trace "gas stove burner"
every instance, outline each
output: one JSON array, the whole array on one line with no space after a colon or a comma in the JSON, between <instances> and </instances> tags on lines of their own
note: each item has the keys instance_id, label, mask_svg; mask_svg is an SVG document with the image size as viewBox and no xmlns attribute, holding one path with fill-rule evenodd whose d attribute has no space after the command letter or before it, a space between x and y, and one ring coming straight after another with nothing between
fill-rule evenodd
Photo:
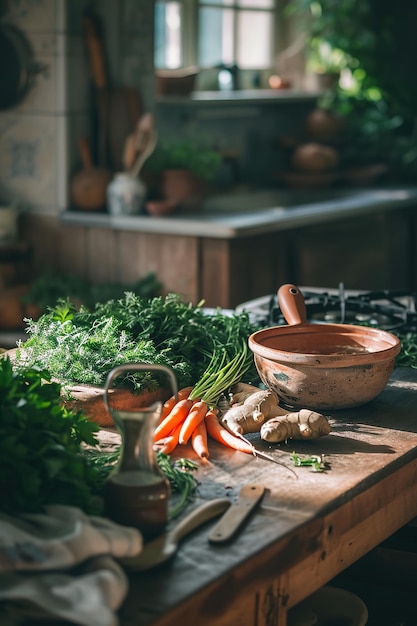
<instances>
[{"instance_id":1,"label":"gas stove burner","mask_svg":"<svg viewBox=\"0 0 417 626\"><path fill-rule=\"evenodd\" d=\"M408 292L379 291L357 292L351 291L345 292L343 284L339 284L339 290L323 290L312 288L300 288L306 305L307 319L308 323L340 323L366 326L389 331L394 331L399 329L406 332L409 327L413 333L417 327L416 294ZM286 321L280 310L276 295L269 295L240 305L235 309L239 312L243 310L247 311L252 320L262 326L286 325Z\"/></svg>"},{"instance_id":2,"label":"gas stove burner","mask_svg":"<svg viewBox=\"0 0 417 626\"><path fill-rule=\"evenodd\" d=\"M360 306L351 308L351 305L341 309L340 305L333 303L322 304L312 303L313 304L306 303L307 315L307 321L310 323L323 323L346 324L360 325L388 330L399 328L404 325L404 318L390 313L385 313L374 308ZM279 325L287 323L285 320L278 306L272 311L271 322L272 325Z\"/></svg>"},{"instance_id":3,"label":"gas stove burner","mask_svg":"<svg viewBox=\"0 0 417 626\"><path fill-rule=\"evenodd\" d=\"M328 309L310 313L309 320L310 323L340 323L358 325L364 325L370 327L379 328L387 330L398 328L404 325L404 319L395 315L391 315L370 309L352 309L346 308L341 312L340 307L336 309Z\"/></svg>"}]
</instances>

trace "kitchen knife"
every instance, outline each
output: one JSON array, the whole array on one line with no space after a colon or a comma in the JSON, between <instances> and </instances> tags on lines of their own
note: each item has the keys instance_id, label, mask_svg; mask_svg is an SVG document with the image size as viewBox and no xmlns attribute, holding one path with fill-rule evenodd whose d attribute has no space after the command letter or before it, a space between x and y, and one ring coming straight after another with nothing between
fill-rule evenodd
<instances>
[{"instance_id":1,"label":"kitchen knife","mask_svg":"<svg viewBox=\"0 0 417 626\"><path fill-rule=\"evenodd\" d=\"M264 486L259 484L247 484L242 487L240 491L237 499L229 508L222 517L212 529L208 536L210 543L220 543L228 541L236 534L240 527L261 500L265 490Z\"/></svg>"}]
</instances>

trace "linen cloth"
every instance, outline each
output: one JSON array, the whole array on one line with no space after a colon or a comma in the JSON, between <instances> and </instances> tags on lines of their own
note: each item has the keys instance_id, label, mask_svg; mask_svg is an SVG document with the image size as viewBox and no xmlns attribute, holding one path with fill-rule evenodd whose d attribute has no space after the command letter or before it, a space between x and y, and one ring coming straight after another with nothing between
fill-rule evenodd
<instances>
[{"instance_id":1,"label":"linen cloth","mask_svg":"<svg viewBox=\"0 0 417 626\"><path fill-rule=\"evenodd\" d=\"M51 505L44 508L44 513L15 516L0 514L0 623L4 626L17 626L30 620L44 624L58 619L85 626L118 626L119 622L116 612L122 603L128 591L128 580L124 571L117 562L117 558L130 557L139 554L143 545L142 535L137 529L119 525L105 518L89 516L75 506Z\"/></svg>"}]
</instances>

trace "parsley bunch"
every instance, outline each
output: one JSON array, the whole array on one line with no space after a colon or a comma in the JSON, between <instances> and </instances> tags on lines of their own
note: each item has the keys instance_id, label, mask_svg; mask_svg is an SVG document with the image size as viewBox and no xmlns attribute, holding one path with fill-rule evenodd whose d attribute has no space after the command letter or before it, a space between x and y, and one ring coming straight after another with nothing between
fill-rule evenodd
<instances>
[{"instance_id":1,"label":"parsley bunch","mask_svg":"<svg viewBox=\"0 0 417 626\"><path fill-rule=\"evenodd\" d=\"M0 510L4 512L38 512L46 504L64 504L78 506L88 512L95 512L94 499L98 484L96 470L81 453L83 444L97 445L95 433L100 427L83 415L81 411L75 412L66 409L60 403L60 385L50 381L49 373L35 368L24 368L14 371L9 358L1 358L0 363L0 489L2 496L0 500Z\"/></svg>"}]
</instances>

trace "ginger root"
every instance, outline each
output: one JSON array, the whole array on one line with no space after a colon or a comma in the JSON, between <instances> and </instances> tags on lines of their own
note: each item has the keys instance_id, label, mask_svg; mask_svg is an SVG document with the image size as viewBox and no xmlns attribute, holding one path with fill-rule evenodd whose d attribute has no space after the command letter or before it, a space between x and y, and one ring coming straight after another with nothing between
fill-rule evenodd
<instances>
[{"instance_id":1,"label":"ginger root","mask_svg":"<svg viewBox=\"0 0 417 626\"><path fill-rule=\"evenodd\" d=\"M263 390L245 383L238 383L233 388L229 407L219 419L220 423L233 433L237 435L244 435L249 433L260 432L261 439L276 443L290 439L314 439L330 434L331 427L325 416L321 414L308 409L301 409L297 412L291 412L279 406L279 397L273 390Z\"/></svg>"},{"instance_id":2,"label":"ginger root","mask_svg":"<svg viewBox=\"0 0 417 626\"><path fill-rule=\"evenodd\" d=\"M259 432L262 424L267 420L280 415L284 415L287 411L278 406L278 396L273 390L263 390L244 384L240 383L232 391L231 406L224 412L219 421L224 426L234 434L243 435L248 433Z\"/></svg>"},{"instance_id":3,"label":"ginger root","mask_svg":"<svg viewBox=\"0 0 417 626\"><path fill-rule=\"evenodd\" d=\"M234 385L231 389L230 405L241 404L252 394L261 391L258 387L245 383L239 382Z\"/></svg>"},{"instance_id":4,"label":"ginger root","mask_svg":"<svg viewBox=\"0 0 417 626\"><path fill-rule=\"evenodd\" d=\"M328 435L331 431L331 427L325 416L319 413L306 409L302 409L297 412L289 413L273 418L261 425L260 432L261 439L266 441L275 443L285 441L288 439L315 439L321 436Z\"/></svg>"}]
</instances>

